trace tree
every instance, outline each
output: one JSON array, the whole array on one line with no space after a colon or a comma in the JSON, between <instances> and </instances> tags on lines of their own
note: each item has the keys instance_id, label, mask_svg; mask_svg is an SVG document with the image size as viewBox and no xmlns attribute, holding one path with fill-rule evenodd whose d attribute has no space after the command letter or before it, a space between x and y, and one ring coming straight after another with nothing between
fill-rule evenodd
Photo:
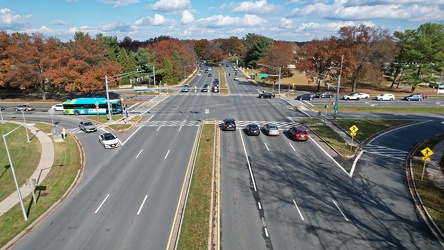
<instances>
[{"instance_id":1,"label":"tree","mask_svg":"<svg viewBox=\"0 0 444 250\"><path fill-rule=\"evenodd\" d=\"M399 87L400 78L399 77L403 75L408 75L403 77L404 83L412 85L412 91L415 89L417 84L422 81L435 81L433 75L437 73L441 75L444 65L444 24L424 23L416 30L406 30L402 32L395 32L394 36L397 41L399 52L393 65L394 71L393 69L394 75L391 88L397 82Z\"/></svg>"},{"instance_id":2,"label":"tree","mask_svg":"<svg viewBox=\"0 0 444 250\"><path fill-rule=\"evenodd\" d=\"M251 65L255 67L258 60L262 58L264 53L267 48L271 46L273 42L272 39L268 38L264 36L251 33L248 33L244 39L243 37L243 43L246 48L246 53L245 62L247 65Z\"/></svg>"},{"instance_id":3,"label":"tree","mask_svg":"<svg viewBox=\"0 0 444 250\"><path fill-rule=\"evenodd\" d=\"M8 47L8 56L11 60L11 66L6 74L5 81L12 87L38 89L43 95L43 99L46 99L46 92L49 82L45 75L50 66L50 59L47 57L54 54L52 53L47 53L51 50L55 49L55 43L44 44L46 43L41 33L35 33L31 35L26 34L14 33L11 37L11 42Z\"/></svg>"},{"instance_id":4,"label":"tree","mask_svg":"<svg viewBox=\"0 0 444 250\"><path fill-rule=\"evenodd\" d=\"M339 36L340 46L344 55L344 77L350 81L352 85L352 92L356 91L357 83L365 81L370 76L375 76L372 80L382 81L382 77L381 68L384 63L393 61L395 56L396 50L395 44L387 31L378 26L374 27L371 27L364 25L358 26L351 26L339 28Z\"/></svg>"},{"instance_id":5,"label":"tree","mask_svg":"<svg viewBox=\"0 0 444 250\"><path fill-rule=\"evenodd\" d=\"M10 68L10 60L8 55L7 50L10 44L10 37L8 33L4 31L3 31L1 32L0 33L0 86L5 86L6 84L5 79L6 75Z\"/></svg>"},{"instance_id":6,"label":"tree","mask_svg":"<svg viewBox=\"0 0 444 250\"><path fill-rule=\"evenodd\" d=\"M216 48L212 50L211 49L210 60L212 61L217 64L218 64L225 58L225 54L223 52L221 48Z\"/></svg>"},{"instance_id":7,"label":"tree","mask_svg":"<svg viewBox=\"0 0 444 250\"><path fill-rule=\"evenodd\" d=\"M243 55L244 51L244 47L242 42L239 38L235 36L232 36L228 39L221 39L221 48L226 55L231 56L236 56Z\"/></svg>"},{"instance_id":8,"label":"tree","mask_svg":"<svg viewBox=\"0 0 444 250\"><path fill-rule=\"evenodd\" d=\"M202 39L196 42L195 43L194 47L196 54L199 59L205 59L206 53L210 45L209 41L206 39Z\"/></svg>"},{"instance_id":9,"label":"tree","mask_svg":"<svg viewBox=\"0 0 444 250\"><path fill-rule=\"evenodd\" d=\"M277 41L278 42L273 42L272 46L267 48L264 53L264 57L263 57L256 62L259 64L263 64L270 65L276 67L281 67L281 77L289 77L294 76L288 66L293 59L293 45L291 42ZM269 68L263 67L263 71L269 74L276 74L276 70L273 70Z\"/></svg>"}]
</instances>

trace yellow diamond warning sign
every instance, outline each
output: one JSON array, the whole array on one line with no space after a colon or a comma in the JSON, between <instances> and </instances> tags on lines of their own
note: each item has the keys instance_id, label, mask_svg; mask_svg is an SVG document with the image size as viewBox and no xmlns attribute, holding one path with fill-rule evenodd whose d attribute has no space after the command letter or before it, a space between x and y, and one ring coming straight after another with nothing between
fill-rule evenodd
<instances>
[{"instance_id":1,"label":"yellow diamond warning sign","mask_svg":"<svg viewBox=\"0 0 444 250\"><path fill-rule=\"evenodd\" d=\"M424 155L422 156L428 157L434 154L432 150L428 147L422 150L421 149L421 153Z\"/></svg>"}]
</instances>

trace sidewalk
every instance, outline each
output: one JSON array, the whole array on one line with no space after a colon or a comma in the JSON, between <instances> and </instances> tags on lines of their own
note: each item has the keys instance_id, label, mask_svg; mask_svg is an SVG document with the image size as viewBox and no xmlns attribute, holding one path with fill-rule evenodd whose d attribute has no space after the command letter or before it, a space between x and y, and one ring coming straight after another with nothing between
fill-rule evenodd
<instances>
[{"instance_id":1,"label":"sidewalk","mask_svg":"<svg viewBox=\"0 0 444 250\"><path fill-rule=\"evenodd\" d=\"M37 185L43 181L49 172L54 162L54 147L52 139L46 134L33 126L27 126L31 133L30 138L32 141L35 137L39 140L42 148L42 153L40 161L34 173L30 177L30 179L34 179L37 181ZM17 192L14 192L6 198L0 202L0 216L5 213L17 204L19 203L19 198ZM33 186L29 186L25 184L19 188L23 199L24 198L31 194L34 188ZM16 122L16 123L21 125L21 123Z\"/></svg>"}]
</instances>

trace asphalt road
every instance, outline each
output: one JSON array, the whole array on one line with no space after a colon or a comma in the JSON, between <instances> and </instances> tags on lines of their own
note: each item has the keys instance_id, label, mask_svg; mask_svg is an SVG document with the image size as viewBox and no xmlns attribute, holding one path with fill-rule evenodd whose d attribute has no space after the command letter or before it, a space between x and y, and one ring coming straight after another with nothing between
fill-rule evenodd
<instances>
[{"instance_id":1,"label":"asphalt road","mask_svg":"<svg viewBox=\"0 0 444 250\"><path fill-rule=\"evenodd\" d=\"M164 249L167 244L176 207L198 125L206 118L221 121L227 117L235 117L239 130L221 132L221 193L222 209L221 241L223 249L377 249L385 248L426 249L443 249L417 213L408 191L405 175L404 160L408 150L419 141L444 131L443 116L375 114L345 114L340 117L416 119L423 122L378 137L366 147L351 178L347 168L330 156L332 152L313 135L308 142L294 142L287 137L286 130L308 114L286 109L287 103L281 99L257 99L261 89L242 78L238 81L233 80L233 67L224 67L232 96L224 98L217 93L199 92L204 83L210 86L214 78L221 77L212 69L212 78L204 74L190 82L191 90L196 86L197 92L177 93L154 106L142 101L130 108L130 112L143 114L148 120L138 125L139 130L118 149L106 150L98 143L98 133L85 134L77 129L78 117L54 115L54 119L79 137L86 151L86 168L81 181L72 194L42 223L31 231L15 245L13 249L95 249L100 248L123 249ZM282 129L279 137L261 135L256 137L247 136L242 129L249 123L257 123L262 126L267 122L275 122ZM26 114L28 120L52 120L47 111L49 104L37 104L37 110ZM20 120L21 114L7 110L6 115ZM415 102L395 101L383 103L410 105ZM325 99L314 99L312 103L325 102ZM354 103L367 104L362 100Z\"/></svg>"}]
</instances>

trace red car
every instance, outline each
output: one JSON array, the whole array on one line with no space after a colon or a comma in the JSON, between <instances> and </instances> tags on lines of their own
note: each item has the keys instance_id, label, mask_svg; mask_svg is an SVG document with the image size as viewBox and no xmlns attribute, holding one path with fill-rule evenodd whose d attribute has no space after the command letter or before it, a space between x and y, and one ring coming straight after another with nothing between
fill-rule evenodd
<instances>
[{"instance_id":1,"label":"red car","mask_svg":"<svg viewBox=\"0 0 444 250\"><path fill-rule=\"evenodd\" d=\"M424 93L419 94L421 95L422 99L424 99L428 98L428 95Z\"/></svg>"},{"instance_id":2,"label":"red car","mask_svg":"<svg viewBox=\"0 0 444 250\"><path fill-rule=\"evenodd\" d=\"M305 128L302 126L292 126L289 130L289 134L291 138L291 139L299 141L304 141L308 140L309 137L307 132Z\"/></svg>"}]
</instances>

